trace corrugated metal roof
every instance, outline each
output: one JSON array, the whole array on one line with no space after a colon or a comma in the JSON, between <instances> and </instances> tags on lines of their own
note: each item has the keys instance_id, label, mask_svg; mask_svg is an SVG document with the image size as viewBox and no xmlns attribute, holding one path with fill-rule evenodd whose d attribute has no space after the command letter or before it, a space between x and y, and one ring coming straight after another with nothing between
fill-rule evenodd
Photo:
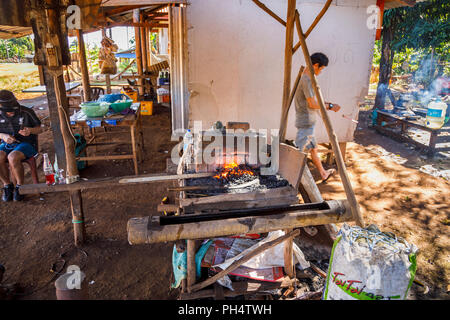
<instances>
[{"instance_id":1,"label":"corrugated metal roof","mask_svg":"<svg viewBox=\"0 0 450 320\"><path fill-rule=\"evenodd\" d=\"M17 38L29 35L33 33L31 27L27 27L9 26L4 26L0 25L0 39L6 39Z\"/></svg>"}]
</instances>

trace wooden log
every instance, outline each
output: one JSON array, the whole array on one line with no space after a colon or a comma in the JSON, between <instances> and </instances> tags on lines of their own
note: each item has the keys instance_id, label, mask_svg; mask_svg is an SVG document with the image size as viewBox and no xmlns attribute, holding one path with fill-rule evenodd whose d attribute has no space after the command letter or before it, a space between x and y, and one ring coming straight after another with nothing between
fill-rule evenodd
<instances>
[{"instance_id":1,"label":"wooden log","mask_svg":"<svg viewBox=\"0 0 450 320\"><path fill-rule=\"evenodd\" d=\"M148 71L147 52L147 36L145 33L148 27L141 26L140 28L141 48L141 52L143 69L143 73L145 73ZM140 21L145 22L143 13L141 10L140 15Z\"/></svg>"},{"instance_id":2,"label":"wooden log","mask_svg":"<svg viewBox=\"0 0 450 320\"><path fill-rule=\"evenodd\" d=\"M81 190L85 190L101 188L115 188L119 186L123 186L134 185L142 183L153 183L157 182L175 180L196 178L209 176L208 173L189 174L179 175L169 175L162 173L164 174L156 174L142 175L138 177L132 176L117 177L111 178L94 179L86 181L80 181L70 184L47 185L45 184L28 184L21 187L21 194L51 193L54 192L63 192Z\"/></svg>"},{"instance_id":3,"label":"wooden log","mask_svg":"<svg viewBox=\"0 0 450 320\"><path fill-rule=\"evenodd\" d=\"M282 98L282 103L280 123L280 128L282 127L286 117L288 113L287 111L289 107L289 100L291 89L291 81L292 59L292 51L294 30L295 16L296 0L288 0L286 28L285 41L284 69L283 93Z\"/></svg>"},{"instance_id":4,"label":"wooden log","mask_svg":"<svg viewBox=\"0 0 450 320\"><path fill-rule=\"evenodd\" d=\"M281 243L286 240L291 239L299 234L300 232L299 230L295 230L291 232L280 237L276 239L265 243L250 252L246 255L239 258L226 268L215 275L200 283L195 284L188 288L188 292L194 292L206 287L212 284L229 273L233 271L249 260L258 255L266 250L271 248Z\"/></svg>"},{"instance_id":5,"label":"wooden log","mask_svg":"<svg viewBox=\"0 0 450 320\"><path fill-rule=\"evenodd\" d=\"M320 107L320 111L335 155L339 173L346 193L346 195L351 207L353 216L358 226L364 227L364 225L357 201L347 173L345 165L338 143L337 137L334 131L326 110L324 100L319 86L317 82L309 52L304 35L301 28L299 13L296 10L295 15L295 20L302 49L306 63L310 73L312 85L318 102Z\"/></svg>"},{"instance_id":6,"label":"wooden log","mask_svg":"<svg viewBox=\"0 0 450 320\"><path fill-rule=\"evenodd\" d=\"M188 240L187 243L187 290L189 293L189 288L195 284L196 280L196 265L195 261L196 245L196 241L194 240Z\"/></svg>"},{"instance_id":7,"label":"wooden log","mask_svg":"<svg viewBox=\"0 0 450 320\"><path fill-rule=\"evenodd\" d=\"M293 237L289 237L291 238L287 239L284 248L284 270L286 274L289 278L295 278L295 273L293 255ZM292 233L293 229L284 229L285 233L288 234ZM298 231L297 235L301 234L299 229L295 230Z\"/></svg>"},{"instance_id":8,"label":"wooden log","mask_svg":"<svg viewBox=\"0 0 450 320\"><path fill-rule=\"evenodd\" d=\"M143 88L143 79L141 78L143 75L143 67L141 43L140 30L136 25L135 30L135 47L136 61L138 72L138 76L139 74L140 78L138 78L138 85L139 83L138 92L141 97L144 93ZM133 9L133 22L135 23L139 23L140 21L140 11L139 9L135 9L134 11Z\"/></svg>"},{"instance_id":9,"label":"wooden log","mask_svg":"<svg viewBox=\"0 0 450 320\"><path fill-rule=\"evenodd\" d=\"M165 212L163 211L172 212L176 212L181 208L178 205L174 204L159 204L157 207L157 211L160 212Z\"/></svg>"},{"instance_id":10,"label":"wooden log","mask_svg":"<svg viewBox=\"0 0 450 320\"><path fill-rule=\"evenodd\" d=\"M286 22L277 15L266 6L264 4L257 0L253 0L254 3L264 11L274 18L276 20L281 24L286 27Z\"/></svg>"},{"instance_id":11,"label":"wooden log","mask_svg":"<svg viewBox=\"0 0 450 320\"><path fill-rule=\"evenodd\" d=\"M81 67L82 84L83 88L84 101L90 101L90 94L91 92L89 78L89 74L86 55L85 44L82 30L76 30L76 33L78 41L80 67Z\"/></svg>"},{"instance_id":12,"label":"wooden log","mask_svg":"<svg viewBox=\"0 0 450 320\"><path fill-rule=\"evenodd\" d=\"M345 222L353 219L347 200L334 200L326 202L330 209L305 210L301 210L261 216L249 216L238 218L226 219L215 221L202 221L179 224L174 224L161 226L159 223L159 218L145 217L135 218L128 220L128 240L131 245L135 244L154 243L184 239L201 239L235 235L250 233L263 233L283 229L296 228L306 226Z\"/></svg>"},{"instance_id":13,"label":"wooden log","mask_svg":"<svg viewBox=\"0 0 450 320\"><path fill-rule=\"evenodd\" d=\"M312 31L324 15L327 11L332 2L332 0L327 0L327 1L322 9L313 22L310 26L305 34L305 38L307 38ZM294 47L292 51L293 53L294 54L298 49L301 46L301 42L299 41Z\"/></svg>"}]
</instances>

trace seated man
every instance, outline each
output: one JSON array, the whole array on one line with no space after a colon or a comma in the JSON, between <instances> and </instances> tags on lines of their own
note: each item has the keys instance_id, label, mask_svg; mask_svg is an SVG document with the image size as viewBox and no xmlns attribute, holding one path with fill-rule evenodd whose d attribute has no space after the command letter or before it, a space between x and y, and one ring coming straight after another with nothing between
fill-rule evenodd
<instances>
[{"instance_id":1,"label":"seated man","mask_svg":"<svg viewBox=\"0 0 450 320\"><path fill-rule=\"evenodd\" d=\"M2 201L20 201L24 198L19 192L19 187L24 183L24 170L22 161L34 156L37 154L37 136L41 131L41 122L32 109L20 105L12 92L5 90L0 90L0 137L1 141L0 148L0 178L4 185ZM8 163L17 183L15 188L10 179Z\"/></svg>"},{"instance_id":2,"label":"seated man","mask_svg":"<svg viewBox=\"0 0 450 320\"><path fill-rule=\"evenodd\" d=\"M314 136L314 130L317 118L320 117L320 106L316 99L311 80L311 75L308 68L306 68L301 77L297 90L295 94L296 120L295 124L297 128L296 146L302 151L311 151L311 157L313 162L320 174L324 183L335 171L334 169L325 170L323 167L318 154L318 148ZM328 64L328 58L322 53L314 53L311 57L315 75L319 75ZM328 110L332 110L336 112L340 110L340 106L336 104L326 103Z\"/></svg>"}]
</instances>

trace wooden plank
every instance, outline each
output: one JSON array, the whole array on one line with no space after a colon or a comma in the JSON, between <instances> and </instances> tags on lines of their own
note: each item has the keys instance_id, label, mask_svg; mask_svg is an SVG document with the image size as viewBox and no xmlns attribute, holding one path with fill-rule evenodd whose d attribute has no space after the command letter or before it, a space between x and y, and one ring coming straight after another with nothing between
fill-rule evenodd
<instances>
[{"instance_id":1,"label":"wooden plank","mask_svg":"<svg viewBox=\"0 0 450 320\"><path fill-rule=\"evenodd\" d=\"M76 160L83 161L98 161L115 160L119 160L134 159L134 156L132 155L113 155L109 156L94 156L80 157L76 157Z\"/></svg>"},{"instance_id":2,"label":"wooden plank","mask_svg":"<svg viewBox=\"0 0 450 320\"><path fill-rule=\"evenodd\" d=\"M30 194L52 192L63 192L79 190L84 190L100 188L107 188L121 186L132 185L142 183L151 183L165 181L184 179L188 179L208 176L208 173L203 173L201 174L169 175L165 174L156 174L142 175L138 178L134 176L128 176L111 178L95 179L84 181L80 181L70 184L61 184L48 186L45 184L30 184L21 186L21 194Z\"/></svg>"},{"instance_id":3,"label":"wooden plank","mask_svg":"<svg viewBox=\"0 0 450 320\"><path fill-rule=\"evenodd\" d=\"M358 203L349 178L348 176L343 157L339 148L337 137L334 131L326 109L324 100L319 86L317 82L309 52L304 35L301 28L300 17L297 10L295 13L295 20L301 45L305 60L310 71L312 86L314 90L316 98L319 104L322 117L330 140L333 147L333 150L335 155L339 173L342 181L347 198L350 203L355 221L358 226L364 227L364 225Z\"/></svg>"},{"instance_id":4,"label":"wooden plank","mask_svg":"<svg viewBox=\"0 0 450 320\"><path fill-rule=\"evenodd\" d=\"M289 182L295 190L298 190L306 163L307 155L303 152L301 152L298 148L284 144L285 143L280 143L279 154L279 174Z\"/></svg>"},{"instance_id":5,"label":"wooden plank","mask_svg":"<svg viewBox=\"0 0 450 320\"><path fill-rule=\"evenodd\" d=\"M183 207L184 212L187 213L207 211L229 210L236 209L246 209L267 207L278 206L286 206L298 203L298 196L290 196L288 197L280 197L264 199L254 200L241 200L221 202L213 203L195 204Z\"/></svg>"},{"instance_id":6,"label":"wooden plank","mask_svg":"<svg viewBox=\"0 0 450 320\"><path fill-rule=\"evenodd\" d=\"M220 202L247 201L255 200L259 200L274 199L280 197L285 197L296 196L297 193L292 187L288 186L286 187L270 189L262 191L249 192L245 193L227 194L223 194L219 195L200 198L194 198L180 199L180 207L186 207L191 205L206 204L212 204Z\"/></svg>"},{"instance_id":7,"label":"wooden plank","mask_svg":"<svg viewBox=\"0 0 450 320\"><path fill-rule=\"evenodd\" d=\"M241 257L236 260L229 266L215 275L200 283L198 283L192 286L188 287L188 292L194 292L206 287L212 284L229 273L233 271L243 264L266 250L271 248L283 242L284 241L296 236L300 234L300 230L295 230L274 240L265 243L260 246L246 255Z\"/></svg>"}]
</instances>

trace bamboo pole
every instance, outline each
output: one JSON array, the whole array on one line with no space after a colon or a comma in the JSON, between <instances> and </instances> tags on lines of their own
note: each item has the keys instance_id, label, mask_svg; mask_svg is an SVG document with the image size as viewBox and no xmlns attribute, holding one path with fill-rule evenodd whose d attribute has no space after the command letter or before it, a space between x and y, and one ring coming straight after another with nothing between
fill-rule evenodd
<instances>
[{"instance_id":1,"label":"bamboo pole","mask_svg":"<svg viewBox=\"0 0 450 320\"><path fill-rule=\"evenodd\" d=\"M286 27L286 22L272 11L266 6L264 4L257 0L253 0L254 3L264 11L274 18L276 20L281 24Z\"/></svg>"},{"instance_id":2,"label":"bamboo pole","mask_svg":"<svg viewBox=\"0 0 450 320\"><path fill-rule=\"evenodd\" d=\"M83 32L84 31L76 29L76 34L78 41L80 68L81 66L82 83L83 89L84 101L90 101L90 92L89 73L88 69L86 56L85 45L83 34Z\"/></svg>"},{"instance_id":3,"label":"bamboo pole","mask_svg":"<svg viewBox=\"0 0 450 320\"><path fill-rule=\"evenodd\" d=\"M147 43L145 31L146 31L146 27L140 27L141 48L142 62L143 67L143 71L145 74L148 70L147 53L146 51ZM140 20L144 22L145 22L143 12L140 12Z\"/></svg>"},{"instance_id":4,"label":"bamboo pole","mask_svg":"<svg viewBox=\"0 0 450 320\"><path fill-rule=\"evenodd\" d=\"M128 242L133 245L147 243L156 243L168 241L175 241L183 239L192 240L218 237L251 233L262 233L279 230L315 225L321 225L333 223L340 223L354 220L347 200L333 200L327 202L329 209L322 209L318 208L295 210L288 212L274 213L258 215L256 208L251 216L239 217L234 217L217 220L202 220L201 216L185 215L193 220L185 223L173 223L162 225L160 223L160 217L145 217L133 218L128 221L127 229L128 233Z\"/></svg>"},{"instance_id":5,"label":"bamboo pole","mask_svg":"<svg viewBox=\"0 0 450 320\"><path fill-rule=\"evenodd\" d=\"M287 19L285 41L284 73L283 91L282 102L282 109L280 123L280 128L281 128L286 116L288 108L290 92L291 88L291 80L292 58L292 49L294 30L296 0L288 0L287 15Z\"/></svg>"},{"instance_id":6,"label":"bamboo pole","mask_svg":"<svg viewBox=\"0 0 450 320\"><path fill-rule=\"evenodd\" d=\"M142 43L141 45L140 29L139 27L135 27L135 46L136 62L139 76L138 81L139 86L138 87L138 92L141 97L143 94L143 77L142 79L143 73L143 68L142 53L141 49ZM133 9L133 22L138 23L140 22L140 11L139 9L135 9L134 11Z\"/></svg>"},{"instance_id":7,"label":"bamboo pole","mask_svg":"<svg viewBox=\"0 0 450 320\"><path fill-rule=\"evenodd\" d=\"M320 111L335 155L339 173L343 184L348 201L349 201L353 216L358 226L364 227L364 223L361 215L354 191L351 185L341 151L339 145L337 137L334 131L326 110L323 97L315 75L309 51L306 44L305 36L302 31L298 10L295 13L295 22L297 26L298 34L305 60L310 72L312 85L320 107Z\"/></svg>"}]
</instances>

